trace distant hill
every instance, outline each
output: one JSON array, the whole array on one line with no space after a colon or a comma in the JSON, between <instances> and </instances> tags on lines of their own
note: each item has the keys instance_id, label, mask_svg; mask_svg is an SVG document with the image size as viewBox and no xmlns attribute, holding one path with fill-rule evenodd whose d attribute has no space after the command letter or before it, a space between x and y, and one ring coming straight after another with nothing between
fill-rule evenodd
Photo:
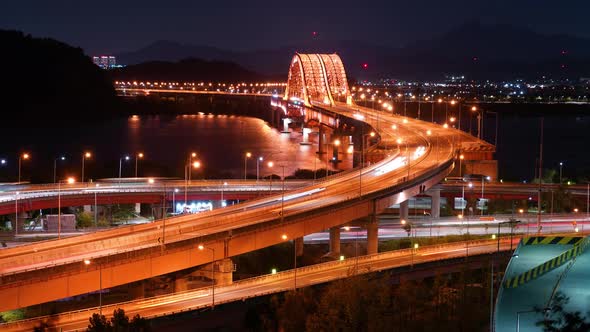
<instances>
[{"instance_id":1,"label":"distant hill","mask_svg":"<svg viewBox=\"0 0 590 332\"><path fill-rule=\"evenodd\" d=\"M415 41L400 48L390 48L359 41L346 41L312 40L294 45L247 52L234 52L211 47L182 44L169 41L160 41L134 52L118 54L120 62L130 64L151 60L177 61L189 57L236 62L251 70L267 75L281 75L286 79L290 57L296 52L328 53L335 52L342 57L349 75L361 79L391 77L403 79L441 79L445 74L460 73L472 78L509 79L517 77L532 78L544 75L548 76L577 78L590 75L590 40L566 35L543 35L524 28L505 25L487 25L476 22L468 22L450 31L426 40ZM362 63L367 63L369 68L362 68Z\"/></svg>"},{"instance_id":2,"label":"distant hill","mask_svg":"<svg viewBox=\"0 0 590 332\"><path fill-rule=\"evenodd\" d=\"M245 69L235 63L223 61L209 61L191 58L178 61L179 62L154 61L133 65L111 71L112 77L116 80L173 81L238 82L255 82L264 81L269 78Z\"/></svg>"},{"instance_id":3,"label":"distant hill","mask_svg":"<svg viewBox=\"0 0 590 332\"><path fill-rule=\"evenodd\" d=\"M47 124L50 120L54 122L86 117L91 113L104 114L113 111L116 104L116 97L111 81L107 74L94 65L89 57L84 55L82 49L72 47L56 40L43 38L35 38L17 31L0 30L0 42L4 51L0 53L0 61L3 65L2 74L2 88L0 93L4 104L10 103L12 107L4 107L2 116L4 120L11 118L17 118L28 123L35 122Z\"/></svg>"}]
</instances>

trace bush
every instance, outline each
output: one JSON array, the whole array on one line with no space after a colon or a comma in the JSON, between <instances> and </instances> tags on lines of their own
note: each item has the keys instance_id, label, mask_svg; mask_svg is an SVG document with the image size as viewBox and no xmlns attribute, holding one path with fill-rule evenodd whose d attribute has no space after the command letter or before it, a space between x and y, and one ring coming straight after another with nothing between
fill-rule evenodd
<instances>
[{"instance_id":1,"label":"bush","mask_svg":"<svg viewBox=\"0 0 590 332\"><path fill-rule=\"evenodd\" d=\"M77 228L85 228L93 226L94 222L94 218L93 213L85 211L81 211L83 212L79 212L76 216L76 224Z\"/></svg>"}]
</instances>

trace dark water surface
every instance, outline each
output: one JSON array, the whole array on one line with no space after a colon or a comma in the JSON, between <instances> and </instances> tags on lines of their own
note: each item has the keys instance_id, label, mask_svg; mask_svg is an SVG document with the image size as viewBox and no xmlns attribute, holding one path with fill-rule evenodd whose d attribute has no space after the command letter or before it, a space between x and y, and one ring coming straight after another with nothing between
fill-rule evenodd
<instances>
[{"instance_id":1,"label":"dark water surface","mask_svg":"<svg viewBox=\"0 0 590 332\"><path fill-rule=\"evenodd\" d=\"M67 161L57 161L59 179L74 175L79 180L81 171L81 158L83 151L90 151L93 155L85 164L86 178L118 177L120 158L129 154L132 160L122 163L122 177L134 176L135 161L133 156L138 152L144 152L145 158L139 161L139 176L166 176L182 178L184 174L183 166L190 152L195 151L204 168L194 173L193 177L244 178L244 155L247 150L254 155L248 161L248 173L255 177L256 171L256 157L263 156L265 160L260 166L262 177L271 173L281 175L282 169L277 165L285 165L285 174L289 175L298 168L311 169L325 167L325 155L318 158L316 154L317 144L308 146L300 145L301 133L282 134L262 120L248 117L215 115L151 116L139 116L114 118L98 124L90 120L64 128L49 127L40 129L17 128L13 127L1 129L0 156L8 162L0 167L0 181L16 181L19 151L31 153L31 160L22 161L22 179L37 182L51 182L53 178L53 165L55 156L66 155ZM563 172L564 179L588 176L590 172L590 115L544 116L544 168L558 170L560 161L564 161ZM540 116L523 116L502 113L498 128L498 141L499 179L529 181L536 175L535 167L539 152ZM484 138L493 143L495 139L495 118L488 115L485 120ZM343 155L344 162L338 165L342 170L351 167L350 155ZM276 166L272 170L265 166L268 160L274 161ZM317 142L317 137L311 136L311 142ZM474 135L476 126L474 121L473 130Z\"/></svg>"},{"instance_id":2,"label":"dark water surface","mask_svg":"<svg viewBox=\"0 0 590 332\"><path fill-rule=\"evenodd\" d=\"M16 181L17 175L18 151L30 153L32 159L22 162L22 179L37 182L49 182L53 180L53 161L56 156L66 155L66 162L58 161L58 179L70 176L80 178L82 153L89 150L93 156L85 162L85 178L119 177L119 158L129 154L131 160L122 162L122 177L133 177L135 170L134 154L144 152L145 158L139 161L139 176L167 176L184 177L184 165L190 152L196 152L203 167L193 173L193 178L212 177L225 177L244 178L244 156L247 151L252 153L252 157L247 161L247 173L256 176L256 157L263 156L265 160L260 163L260 175L281 174L283 169L278 165L285 165L285 175L289 175L298 168L312 169L325 167L325 154L320 161L316 156L317 145L300 145L301 133L282 134L260 119L247 117L216 115L142 116L116 118L95 125L91 121L67 128L54 129L50 128L32 130L11 128L2 130L3 139L0 143L0 158L5 158L8 162L0 171L0 181ZM266 165L267 160L272 160L276 166L270 170ZM339 168L350 164L345 162Z\"/></svg>"}]
</instances>

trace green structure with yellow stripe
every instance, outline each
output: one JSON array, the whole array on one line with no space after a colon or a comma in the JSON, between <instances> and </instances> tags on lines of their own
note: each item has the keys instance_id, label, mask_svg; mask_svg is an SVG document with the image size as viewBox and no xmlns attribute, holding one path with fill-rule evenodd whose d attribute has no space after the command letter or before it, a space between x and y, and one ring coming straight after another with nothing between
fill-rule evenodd
<instances>
[{"instance_id":1,"label":"green structure with yellow stripe","mask_svg":"<svg viewBox=\"0 0 590 332\"><path fill-rule=\"evenodd\" d=\"M590 242L588 238L576 237L564 237L554 236L540 237L530 237L522 239L522 244L526 246L531 245L573 245L573 247L565 251L559 255L518 275L511 278L507 278L504 282L504 288L516 288L537 278L553 270L574 259L584 251Z\"/></svg>"}]
</instances>

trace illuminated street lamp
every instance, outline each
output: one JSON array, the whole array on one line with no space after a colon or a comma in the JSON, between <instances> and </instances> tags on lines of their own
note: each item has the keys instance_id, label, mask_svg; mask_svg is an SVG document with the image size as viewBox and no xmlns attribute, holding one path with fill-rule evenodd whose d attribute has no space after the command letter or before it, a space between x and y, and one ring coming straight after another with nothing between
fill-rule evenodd
<instances>
[{"instance_id":1,"label":"illuminated street lamp","mask_svg":"<svg viewBox=\"0 0 590 332\"><path fill-rule=\"evenodd\" d=\"M272 180L273 176L272 175L272 171L270 175L269 190L269 194L272 194ZM274 166L274 162L273 161L269 161L267 164L268 167L271 168Z\"/></svg>"},{"instance_id":2,"label":"illuminated street lamp","mask_svg":"<svg viewBox=\"0 0 590 332\"><path fill-rule=\"evenodd\" d=\"M256 174L256 180L258 183L259 179L259 168L260 162L264 161L262 156L259 156L256 161L256 165L257 169Z\"/></svg>"},{"instance_id":3,"label":"illuminated street lamp","mask_svg":"<svg viewBox=\"0 0 590 332\"><path fill-rule=\"evenodd\" d=\"M179 189L178 188L174 188L172 195L173 203L172 201L173 213L176 213L175 195L175 194L179 192Z\"/></svg>"},{"instance_id":4,"label":"illuminated street lamp","mask_svg":"<svg viewBox=\"0 0 590 332\"><path fill-rule=\"evenodd\" d=\"M84 152L82 156L82 167L81 178L81 182L84 183L85 179L84 175L85 167L85 160L92 157L92 154L89 152Z\"/></svg>"},{"instance_id":5,"label":"illuminated street lamp","mask_svg":"<svg viewBox=\"0 0 590 332\"><path fill-rule=\"evenodd\" d=\"M186 208L188 205L187 193L188 191L188 185L191 180L192 174L192 170L191 166L194 168L200 168L201 164L199 161L194 162L191 160L197 156L198 155L194 152L193 152L188 156L187 160L187 164L185 166L185 189L183 213L184 213Z\"/></svg>"},{"instance_id":6,"label":"illuminated street lamp","mask_svg":"<svg viewBox=\"0 0 590 332\"><path fill-rule=\"evenodd\" d=\"M28 160L30 157L31 156L27 153L21 153L23 154L19 155L18 164L18 183L22 182L21 181L21 164L22 160Z\"/></svg>"},{"instance_id":7,"label":"illuminated street lamp","mask_svg":"<svg viewBox=\"0 0 590 332\"><path fill-rule=\"evenodd\" d=\"M462 153L459 157L460 164L459 171L459 176L462 177L462 161L464 160L464 156Z\"/></svg>"},{"instance_id":8,"label":"illuminated street lamp","mask_svg":"<svg viewBox=\"0 0 590 332\"><path fill-rule=\"evenodd\" d=\"M564 162L563 164L563 162L559 162L559 182L561 186L562 182L562 177L563 171L562 173L563 167Z\"/></svg>"},{"instance_id":9,"label":"illuminated street lamp","mask_svg":"<svg viewBox=\"0 0 590 332\"><path fill-rule=\"evenodd\" d=\"M54 158L54 162L53 177L53 183L56 183L57 165L57 161L59 160L64 161L66 159L65 156L62 156Z\"/></svg>"},{"instance_id":10,"label":"illuminated street lamp","mask_svg":"<svg viewBox=\"0 0 590 332\"><path fill-rule=\"evenodd\" d=\"M99 268L99 314L102 315L102 264L98 264ZM88 266L93 262L89 259L84 259L84 261L83 261L86 266Z\"/></svg>"},{"instance_id":11,"label":"illuminated street lamp","mask_svg":"<svg viewBox=\"0 0 590 332\"><path fill-rule=\"evenodd\" d=\"M58 181L58 239L62 238L61 237L61 183L71 184L75 183L75 179L73 177L69 177L65 180L62 180Z\"/></svg>"},{"instance_id":12,"label":"illuminated street lamp","mask_svg":"<svg viewBox=\"0 0 590 332\"><path fill-rule=\"evenodd\" d=\"M249 152L246 152L244 158L244 180L247 180L247 160L253 155Z\"/></svg>"},{"instance_id":13,"label":"illuminated street lamp","mask_svg":"<svg viewBox=\"0 0 590 332\"><path fill-rule=\"evenodd\" d=\"M131 159L130 158L127 154L126 156L120 158L119 161L119 183L121 182L122 172L122 162L123 160L127 161Z\"/></svg>"},{"instance_id":14,"label":"illuminated street lamp","mask_svg":"<svg viewBox=\"0 0 590 332\"><path fill-rule=\"evenodd\" d=\"M144 155L142 152L140 152L135 155L135 178L139 177L138 176L138 161L139 159L143 159Z\"/></svg>"},{"instance_id":15,"label":"illuminated street lamp","mask_svg":"<svg viewBox=\"0 0 590 332\"><path fill-rule=\"evenodd\" d=\"M483 119L481 115L481 113L476 106L472 106L471 109L472 112L476 112L477 114L477 136L480 140L481 138L481 130ZM470 134L471 132L471 126L470 128ZM470 123L471 125L471 120Z\"/></svg>"},{"instance_id":16,"label":"illuminated street lamp","mask_svg":"<svg viewBox=\"0 0 590 332\"><path fill-rule=\"evenodd\" d=\"M215 305L215 277L214 273L215 259L215 252L214 248L207 247L202 244L198 245L198 250L202 251L205 249L210 250L212 254L211 270L212 290L212 310L214 309Z\"/></svg>"}]
</instances>

